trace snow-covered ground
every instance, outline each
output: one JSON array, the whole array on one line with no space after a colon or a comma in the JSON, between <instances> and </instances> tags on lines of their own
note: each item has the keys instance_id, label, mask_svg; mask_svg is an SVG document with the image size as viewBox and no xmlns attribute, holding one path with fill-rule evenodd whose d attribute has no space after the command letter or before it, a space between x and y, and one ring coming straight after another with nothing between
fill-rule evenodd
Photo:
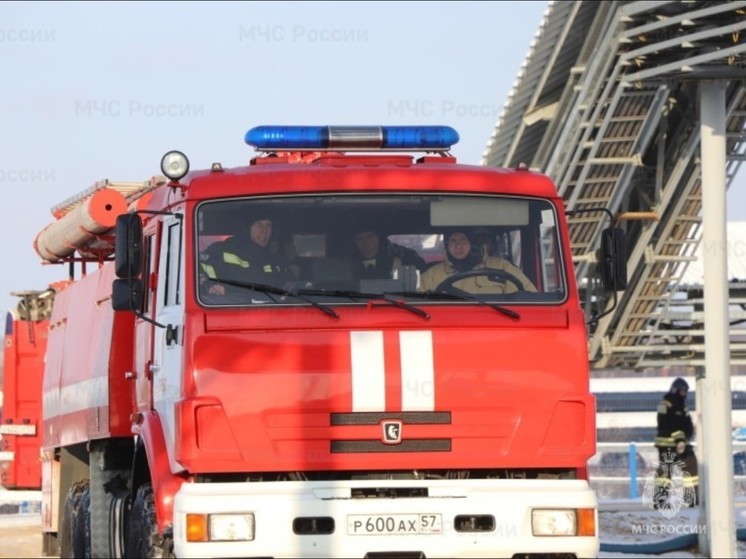
<instances>
[{"instance_id":1,"label":"snow-covered ground","mask_svg":"<svg viewBox=\"0 0 746 559\"><path fill-rule=\"evenodd\" d=\"M640 500L636 501L623 500L602 502L599 514L599 531L603 549L598 557L607 558L652 557L707 557L699 551L697 534L703 534L706 529L706 521L700 518L700 511L698 507L681 509L667 519L662 512L645 507ZM734 511L736 528L746 528L746 501L739 501L735 503ZM669 551L655 550L654 554L646 551L652 546L662 546L672 540L679 542L690 541L694 545L690 547L673 549ZM736 545L737 557L746 558L746 542L738 541ZM634 551L630 553L623 553L619 547Z\"/></svg>"}]
</instances>

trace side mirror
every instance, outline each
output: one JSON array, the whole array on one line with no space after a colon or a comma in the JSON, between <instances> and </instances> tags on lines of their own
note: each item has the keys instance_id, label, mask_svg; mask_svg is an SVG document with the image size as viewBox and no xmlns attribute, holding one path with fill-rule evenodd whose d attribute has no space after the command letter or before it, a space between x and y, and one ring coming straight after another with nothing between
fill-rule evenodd
<instances>
[{"instance_id":1,"label":"side mirror","mask_svg":"<svg viewBox=\"0 0 746 559\"><path fill-rule=\"evenodd\" d=\"M112 286L112 308L116 311L132 311L139 312L142 307L143 295L143 284L142 280L135 278L115 279Z\"/></svg>"},{"instance_id":2,"label":"side mirror","mask_svg":"<svg viewBox=\"0 0 746 559\"><path fill-rule=\"evenodd\" d=\"M614 292L626 289L627 285L627 262L626 235L623 229L613 228L607 228L602 231L599 263L603 288L608 292Z\"/></svg>"},{"instance_id":3,"label":"side mirror","mask_svg":"<svg viewBox=\"0 0 746 559\"><path fill-rule=\"evenodd\" d=\"M117 217L115 228L115 273L118 278L126 279L136 277L140 275L142 268L142 253L143 239L142 220L138 214L124 214Z\"/></svg>"}]
</instances>

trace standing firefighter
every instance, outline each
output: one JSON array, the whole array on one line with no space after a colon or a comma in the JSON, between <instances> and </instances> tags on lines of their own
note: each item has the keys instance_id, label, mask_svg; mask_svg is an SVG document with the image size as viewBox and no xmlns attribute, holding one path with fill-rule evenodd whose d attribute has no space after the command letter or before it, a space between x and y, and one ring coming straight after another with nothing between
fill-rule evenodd
<instances>
[{"instance_id":1,"label":"standing firefighter","mask_svg":"<svg viewBox=\"0 0 746 559\"><path fill-rule=\"evenodd\" d=\"M655 503L656 509L672 505L671 500L677 496L684 501L673 505L681 505L695 506L697 502L698 477L696 456L691 443L694 433L693 423L686 404L689 385L683 378L675 378L668 392L664 395L657 408L657 432L654 445L659 449L659 464L656 479L657 486Z\"/></svg>"}]
</instances>

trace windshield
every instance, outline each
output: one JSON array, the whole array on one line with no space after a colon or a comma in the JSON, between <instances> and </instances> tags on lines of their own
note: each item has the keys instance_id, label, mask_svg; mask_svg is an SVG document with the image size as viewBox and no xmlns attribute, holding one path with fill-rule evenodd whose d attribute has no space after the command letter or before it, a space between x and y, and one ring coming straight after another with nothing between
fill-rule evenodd
<instances>
[{"instance_id":1,"label":"windshield","mask_svg":"<svg viewBox=\"0 0 746 559\"><path fill-rule=\"evenodd\" d=\"M560 302L565 299L566 285L554 207L547 200L503 196L409 195L405 194L351 195L324 195L234 199L204 202L197 207L196 223L198 299L205 306L228 306L261 304L300 305L315 301L325 304L357 304L376 296L396 297L413 303L472 304L483 302L525 304Z\"/></svg>"}]
</instances>

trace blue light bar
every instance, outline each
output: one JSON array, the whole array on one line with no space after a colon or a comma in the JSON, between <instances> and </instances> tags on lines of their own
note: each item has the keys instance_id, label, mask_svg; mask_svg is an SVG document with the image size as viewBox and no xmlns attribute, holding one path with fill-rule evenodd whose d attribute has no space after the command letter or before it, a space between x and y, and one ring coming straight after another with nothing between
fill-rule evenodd
<instances>
[{"instance_id":1,"label":"blue light bar","mask_svg":"<svg viewBox=\"0 0 746 559\"><path fill-rule=\"evenodd\" d=\"M447 150L459 141L459 136L455 129L447 126L260 126L251 129L246 133L245 142L260 151L349 151L392 150L425 151L440 151Z\"/></svg>"}]
</instances>

